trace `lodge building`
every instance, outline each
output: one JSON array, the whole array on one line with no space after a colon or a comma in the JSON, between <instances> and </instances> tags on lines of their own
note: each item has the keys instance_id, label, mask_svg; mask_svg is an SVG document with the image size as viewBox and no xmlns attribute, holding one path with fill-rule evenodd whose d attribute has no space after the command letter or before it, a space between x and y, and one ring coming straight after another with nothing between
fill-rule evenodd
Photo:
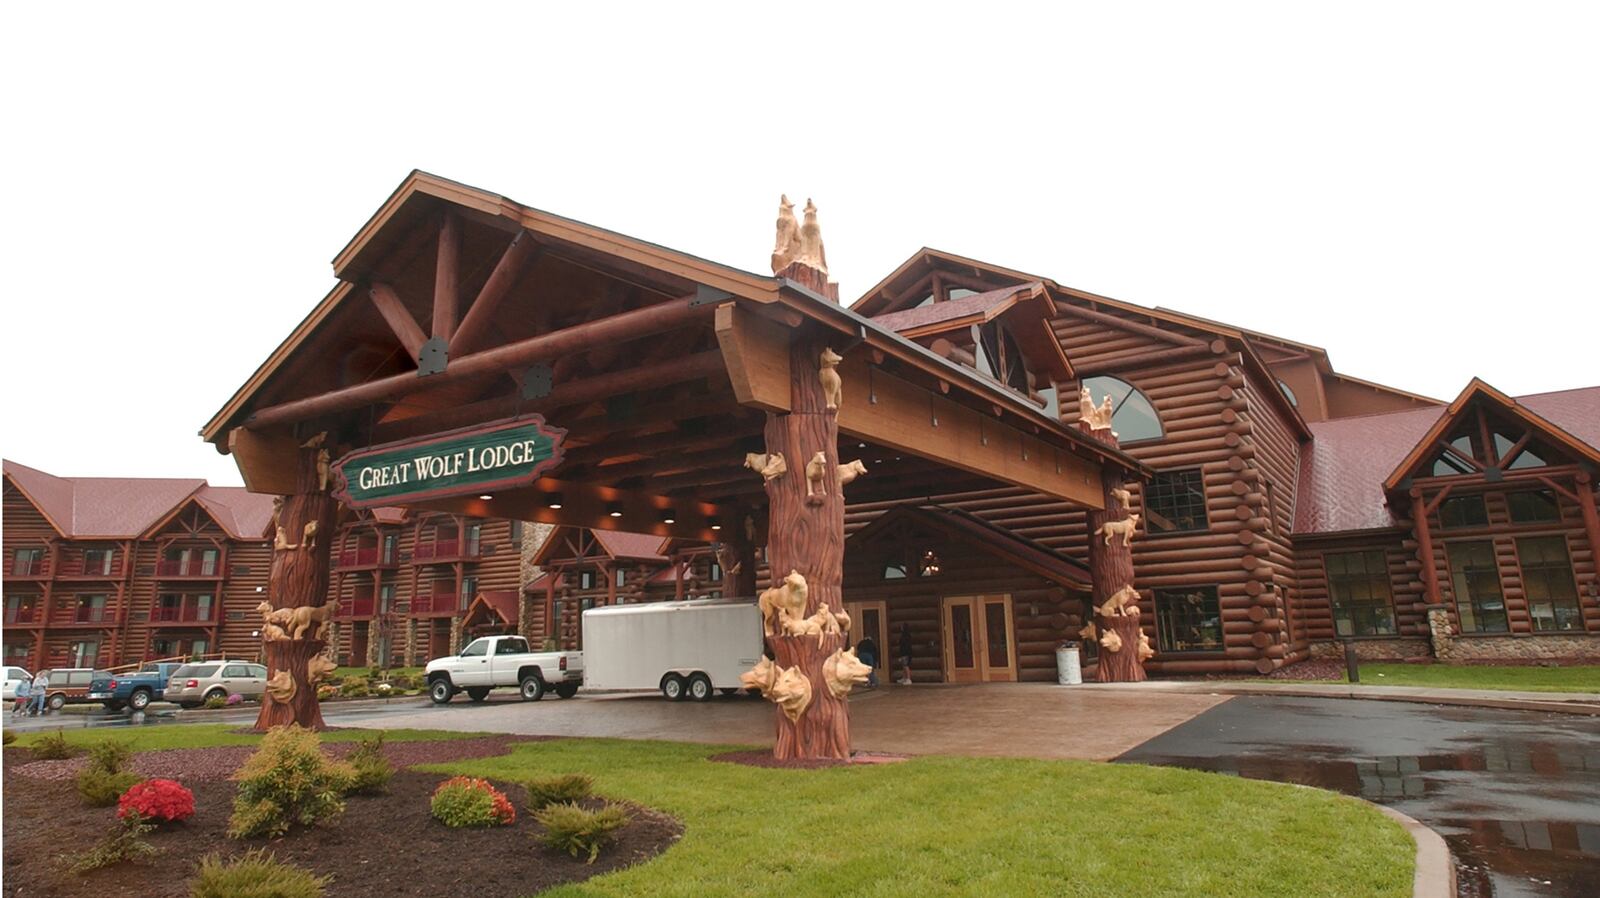
<instances>
[{"instance_id":1,"label":"lodge building","mask_svg":"<svg viewBox=\"0 0 1600 898\"><path fill-rule=\"evenodd\" d=\"M805 487L799 514L842 514L845 547L839 601L888 654L908 629L918 681L1053 680L1055 646L1079 640L1092 655L1092 606L1114 588L1094 561L1114 537L1096 524L1115 506L1125 535L1152 675L1267 673L1350 642L1369 658L1600 659L1599 387L1513 398L1475 379L1450 403L1336 372L1325 349L1163 308L1145 308L953 253L922 249L845 308L827 276L811 209L811 264L774 252L774 277L753 274L540 211L472 187L413 172L334 261L338 285L201 432L238 460L247 485L259 493L290 492L297 450L311 437L357 455L538 417L561 431L564 449L524 483L410 497L406 509L358 500L333 533L329 592L340 600L334 640L339 658L414 662L449 651L470 633L511 631L578 648L584 608L695 595L749 596L770 582L765 547L820 558L768 517L774 487L745 463L771 452L784 420L798 420L818 354L795 355L802 341L822 341L846 385L816 460L791 451L786 484ZM61 520L61 480L6 463L7 657L248 646L254 591L272 557L267 509L194 482L163 488L161 506L102 527ZM78 551L82 565L115 572L101 605L57 605L86 581L55 576ZM192 578L164 593L167 575L210 570L210 612ZM106 569L106 557L146 559ZM175 611L149 597L177 594ZM120 502L101 491L83 501Z\"/></svg>"}]
</instances>

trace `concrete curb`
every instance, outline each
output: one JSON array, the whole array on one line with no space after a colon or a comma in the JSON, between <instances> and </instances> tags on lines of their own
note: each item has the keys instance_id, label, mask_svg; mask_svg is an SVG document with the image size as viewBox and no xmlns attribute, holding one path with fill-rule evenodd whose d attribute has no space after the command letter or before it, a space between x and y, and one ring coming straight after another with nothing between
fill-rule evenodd
<instances>
[{"instance_id":1,"label":"concrete curb","mask_svg":"<svg viewBox=\"0 0 1600 898\"><path fill-rule=\"evenodd\" d=\"M1354 686L1344 684L1321 686L1250 684L1215 681L1147 681L1133 684L1085 684L1082 688L1101 690L1126 689L1179 693L1213 693L1231 695L1260 695L1421 703L1427 704L1600 716L1600 700L1586 693L1552 694L1578 696L1569 699L1527 697L1526 693L1511 693L1504 697L1487 695L1482 691L1423 689L1412 687Z\"/></svg>"},{"instance_id":2,"label":"concrete curb","mask_svg":"<svg viewBox=\"0 0 1600 898\"><path fill-rule=\"evenodd\" d=\"M1402 825L1414 840L1416 847L1415 869L1413 883L1413 898L1454 898L1458 894L1455 866L1447 844L1439 834L1421 822L1392 808L1371 802L1366 802L1381 812Z\"/></svg>"}]
</instances>

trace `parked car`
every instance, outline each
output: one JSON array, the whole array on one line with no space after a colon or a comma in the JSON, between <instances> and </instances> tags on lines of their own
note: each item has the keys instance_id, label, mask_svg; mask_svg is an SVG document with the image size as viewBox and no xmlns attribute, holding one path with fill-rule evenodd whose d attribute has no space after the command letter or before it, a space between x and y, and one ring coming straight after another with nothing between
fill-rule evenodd
<instances>
[{"instance_id":1,"label":"parked car","mask_svg":"<svg viewBox=\"0 0 1600 898\"><path fill-rule=\"evenodd\" d=\"M583 611L582 620L586 662L585 683L593 689L659 689L668 700L709 701L718 689L729 695L742 688L740 676L762 660L764 646L761 613L756 603L727 599L692 600L611 606Z\"/></svg>"},{"instance_id":2,"label":"parked car","mask_svg":"<svg viewBox=\"0 0 1600 898\"><path fill-rule=\"evenodd\" d=\"M248 699L260 700L265 690L268 669L263 665L242 661L219 660L183 665L174 672L166 687L164 698L185 708L197 707L214 696L226 697L231 694L239 694Z\"/></svg>"},{"instance_id":3,"label":"parked car","mask_svg":"<svg viewBox=\"0 0 1600 898\"><path fill-rule=\"evenodd\" d=\"M154 662L144 665L138 672L113 675L106 678L98 678L91 684L88 699L103 702L108 709L115 711L130 707L135 711L142 711L153 701L163 701L165 686L183 664L176 662Z\"/></svg>"},{"instance_id":4,"label":"parked car","mask_svg":"<svg viewBox=\"0 0 1600 898\"><path fill-rule=\"evenodd\" d=\"M524 700L537 701L550 689L563 698L570 698L576 694L583 680L583 657L581 652L531 652L526 638L518 636L494 636L476 639L466 646L460 654L433 660L426 665L425 674L431 700L438 704L448 703L456 693L465 691L473 702L483 701L494 687L516 686Z\"/></svg>"},{"instance_id":5,"label":"parked car","mask_svg":"<svg viewBox=\"0 0 1600 898\"><path fill-rule=\"evenodd\" d=\"M110 676L109 671L97 670L90 668L58 668L45 671L49 681L46 703L49 710L58 711L68 703L87 703L91 701L88 697L92 682L97 678Z\"/></svg>"},{"instance_id":6,"label":"parked car","mask_svg":"<svg viewBox=\"0 0 1600 898\"><path fill-rule=\"evenodd\" d=\"M32 675L24 668L12 666L6 666L4 672L3 693L0 693L0 699L7 702L15 701L17 685L23 681L31 681Z\"/></svg>"}]
</instances>

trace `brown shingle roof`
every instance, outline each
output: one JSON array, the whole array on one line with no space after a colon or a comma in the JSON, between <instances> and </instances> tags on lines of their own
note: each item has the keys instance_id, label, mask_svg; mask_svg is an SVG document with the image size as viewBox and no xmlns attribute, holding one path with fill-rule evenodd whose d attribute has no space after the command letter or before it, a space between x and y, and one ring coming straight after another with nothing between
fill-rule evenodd
<instances>
[{"instance_id":1,"label":"brown shingle roof","mask_svg":"<svg viewBox=\"0 0 1600 898\"><path fill-rule=\"evenodd\" d=\"M8 460L3 461L4 473L40 510L64 537L82 539L129 539L139 537L192 497L233 537L243 539L262 539L272 511L272 498L233 487L210 487L204 479L178 478L84 478L60 477Z\"/></svg>"},{"instance_id":2,"label":"brown shingle roof","mask_svg":"<svg viewBox=\"0 0 1600 898\"><path fill-rule=\"evenodd\" d=\"M657 535L594 529L592 533L603 549L613 558L624 558L657 561L665 561L667 557L661 553L667 538Z\"/></svg>"},{"instance_id":3,"label":"brown shingle roof","mask_svg":"<svg viewBox=\"0 0 1600 898\"><path fill-rule=\"evenodd\" d=\"M1302 450L1294 532L1313 534L1388 528L1396 524L1385 502L1383 482L1411 452L1446 411L1446 407L1418 409L1311 423L1313 438ZM1515 402L1592 447L1600 448L1600 386L1515 397Z\"/></svg>"}]
</instances>

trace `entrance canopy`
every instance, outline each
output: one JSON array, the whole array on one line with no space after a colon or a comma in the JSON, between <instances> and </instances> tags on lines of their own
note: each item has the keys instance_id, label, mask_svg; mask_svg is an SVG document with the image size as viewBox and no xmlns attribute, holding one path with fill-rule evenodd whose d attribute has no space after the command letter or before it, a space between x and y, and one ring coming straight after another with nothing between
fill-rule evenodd
<instances>
[{"instance_id":1,"label":"entrance canopy","mask_svg":"<svg viewBox=\"0 0 1600 898\"><path fill-rule=\"evenodd\" d=\"M762 431L766 415L791 411L791 341L820 338L841 358L842 397L838 409L838 461L859 459L868 472L848 486L849 501L880 501L1009 484L1092 508L1104 506L1101 470L1110 467L1140 478L1148 471L1125 454L1055 420L1020 391L939 355L792 279L753 274L524 206L496 195L414 171L333 260L339 283L201 430L220 452L233 454L251 491L293 493L295 447L323 431L334 460L347 455L404 460L409 447L443 439L472 465L541 459L524 480L451 474L448 457L435 461L433 486L412 496L387 494L383 504L699 539L758 541L763 477L747 466L747 455L765 453ZM538 441L520 436L497 456L473 456L475 440L504 421L510 429L536 415ZM1066 369L1059 358L1038 379L1053 381ZM384 478L410 476L399 461Z\"/></svg>"}]
</instances>

